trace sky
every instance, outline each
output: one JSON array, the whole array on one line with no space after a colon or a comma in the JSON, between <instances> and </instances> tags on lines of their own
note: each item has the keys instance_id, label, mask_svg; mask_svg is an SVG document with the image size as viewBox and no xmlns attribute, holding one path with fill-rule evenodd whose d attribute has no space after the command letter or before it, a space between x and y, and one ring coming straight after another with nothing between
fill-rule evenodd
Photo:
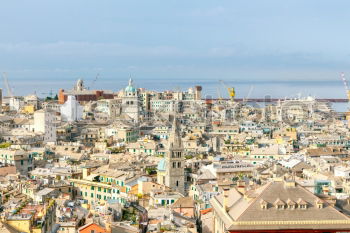
<instances>
[{"instance_id":1,"label":"sky","mask_svg":"<svg viewBox=\"0 0 350 233\"><path fill-rule=\"evenodd\" d=\"M33 86L39 91L46 91L51 87L55 89L59 87L70 88L77 78L81 78L92 85L92 81L99 72L99 78L93 85L100 88L122 85L131 76L141 85L155 87L157 83L176 85L183 83L218 83L218 80L225 80L229 85L274 82L297 82L304 81L336 85L340 88L339 72L350 72L350 32L349 28L350 16L350 1L346 0L253 0L222 0L218 1L206 0L149 0L145 1L91 0L59 0L53 1L41 0L21 1L0 1L0 72L7 72L11 86L20 93L24 92Z\"/></svg>"}]
</instances>

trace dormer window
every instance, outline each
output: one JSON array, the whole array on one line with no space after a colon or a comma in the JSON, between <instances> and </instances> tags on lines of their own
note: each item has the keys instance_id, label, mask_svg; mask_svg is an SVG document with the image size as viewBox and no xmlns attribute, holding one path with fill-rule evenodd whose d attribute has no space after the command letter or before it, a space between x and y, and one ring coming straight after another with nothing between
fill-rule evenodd
<instances>
[{"instance_id":1,"label":"dormer window","mask_svg":"<svg viewBox=\"0 0 350 233\"><path fill-rule=\"evenodd\" d=\"M299 199L297 203L298 203L298 208L301 209L307 209L307 202L300 198Z\"/></svg>"},{"instance_id":2,"label":"dormer window","mask_svg":"<svg viewBox=\"0 0 350 233\"><path fill-rule=\"evenodd\" d=\"M274 206L275 204L276 209L281 210L285 208L285 203L281 200L279 198L275 201Z\"/></svg>"},{"instance_id":3,"label":"dormer window","mask_svg":"<svg viewBox=\"0 0 350 233\"><path fill-rule=\"evenodd\" d=\"M288 199L287 202L287 208L292 210L295 209L296 205L296 203L290 199Z\"/></svg>"},{"instance_id":4,"label":"dormer window","mask_svg":"<svg viewBox=\"0 0 350 233\"><path fill-rule=\"evenodd\" d=\"M324 206L324 202L321 200L319 199L315 201L316 206L318 207L316 208L322 209Z\"/></svg>"},{"instance_id":5,"label":"dormer window","mask_svg":"<svg viewBox=\"0 0 350 233\"><path fill-rule=\"evenodd\" d=\"M261 209L267 209L267 207L268 203L264 200L262 200L260 201Z\"/></svg>"}]
</instances>

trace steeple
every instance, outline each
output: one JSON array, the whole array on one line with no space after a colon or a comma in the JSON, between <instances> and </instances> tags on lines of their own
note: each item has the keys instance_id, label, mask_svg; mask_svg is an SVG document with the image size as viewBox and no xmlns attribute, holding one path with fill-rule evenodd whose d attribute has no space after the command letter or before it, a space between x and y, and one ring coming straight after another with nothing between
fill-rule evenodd
<instances>
[{"instance_id":1,"label":"steeple","mask_svg":"<svg viewBox=\"0 0 350 233\"><path fill-rule=\"evenodd\" d=\"M169 187L174 190L184 194L185 190L185 186L184 169L185 164L183 154L184 151L181 136L179 124L175 114L174 115L173 124L169 139L169 145L166 157L166 164L165 185Z\"/></svg>"},{"instance_id":2,"label":"steeple","mask_svg":"<svg viewBox=\"0 0 350 233\"><path fill-rule=\"evenodd\" d=\"M182 149L182 142L181 135L177 118L176 119L176 115L174 115L174 116L171 133L169 139L169 149Z\"/></svg>"}]
</instances>

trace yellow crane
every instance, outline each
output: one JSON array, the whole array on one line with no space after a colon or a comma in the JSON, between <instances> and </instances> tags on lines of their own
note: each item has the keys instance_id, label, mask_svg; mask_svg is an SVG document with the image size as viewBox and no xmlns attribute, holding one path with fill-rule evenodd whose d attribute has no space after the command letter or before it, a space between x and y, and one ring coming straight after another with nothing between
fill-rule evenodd
<instances>
[{"instance_id":1,"label":"yellow crane","mask_svg":"<svg viewBox=\"0 0 350 233\"><path fill-rule=\"evenodd\" d=\"M223 80L219 80L219 81L227 90L231 101L234 102L235 94L236 94L235 91L234 87L230 87L227 85L226 84Z\"/></svg>"}]
</instances>

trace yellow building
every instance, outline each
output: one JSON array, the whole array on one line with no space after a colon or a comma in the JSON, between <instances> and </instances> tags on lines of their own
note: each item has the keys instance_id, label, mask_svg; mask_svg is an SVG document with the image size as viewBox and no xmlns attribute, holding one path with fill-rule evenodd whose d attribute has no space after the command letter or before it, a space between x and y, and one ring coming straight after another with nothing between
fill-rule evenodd
<instances>
[{"instance_id":1,"label":"yellow building","mask_svg":"<svg viewBox=\"0 0 350 233\"><path fill-rule=\"evenodd\" d=\"M23 113L32 114L34 114L35 110L36 110L34 105L25 105L22 110Z\"/></svg>"},{"instance_id":2,"label":"yellow building","mask_svg":"<svg viewBox=\"0 0 350 233\"><path fill-rule=\"evenodd\" d=\"M292 142L293 140L297 140L297 130L294 128L286 128L286 129L279 131L274 132L273 134L273 138L275 138L277 143L280 144L282 144L288 142Z\"/></svg>"},{"instance_id":3,"label":"yellow building","mask_svg":"<svg viewBox=\"0 0 350 233\"><path fill-rule=\"evenodd\" d=\"M24 215L22 216L12 216L7 219L6 223L15 229L20 232L31 232L32 226L32 215Z\"/></svg>"},{"instance_id":4,"label":"yellow building","mask_svg":"<svg viewBox=\"0 0 350 233\"><path fill-rule=\"evenodd\" d=\"M88 201L88 204L92 204L102 203L106 201L112 200L119 203L126 203L127 194L131 189L131 187L127 186L126 183L127 174L121 171L117 171L105 168L106 167L101 167L90 173L88 168L83 168L83 179L71 179L69 180L73 186L76 195L81 198Z\"/></svg>"},{"instance_id":5,"label":"yellow building","mask_svg":"<svg viewBox=\"0 0 350 233\"><path fill-rule=\"evenodd\" d=\"M18 213L7 217L5 221L11 227L20 232L35 233L43 233L50 232L55 224L55 219L56 217L55 212L56 208L56 204L54 200L51 200L44 205L27 205L20 207L20 210L18 210Z\"/></svg>"}]
</instances>

